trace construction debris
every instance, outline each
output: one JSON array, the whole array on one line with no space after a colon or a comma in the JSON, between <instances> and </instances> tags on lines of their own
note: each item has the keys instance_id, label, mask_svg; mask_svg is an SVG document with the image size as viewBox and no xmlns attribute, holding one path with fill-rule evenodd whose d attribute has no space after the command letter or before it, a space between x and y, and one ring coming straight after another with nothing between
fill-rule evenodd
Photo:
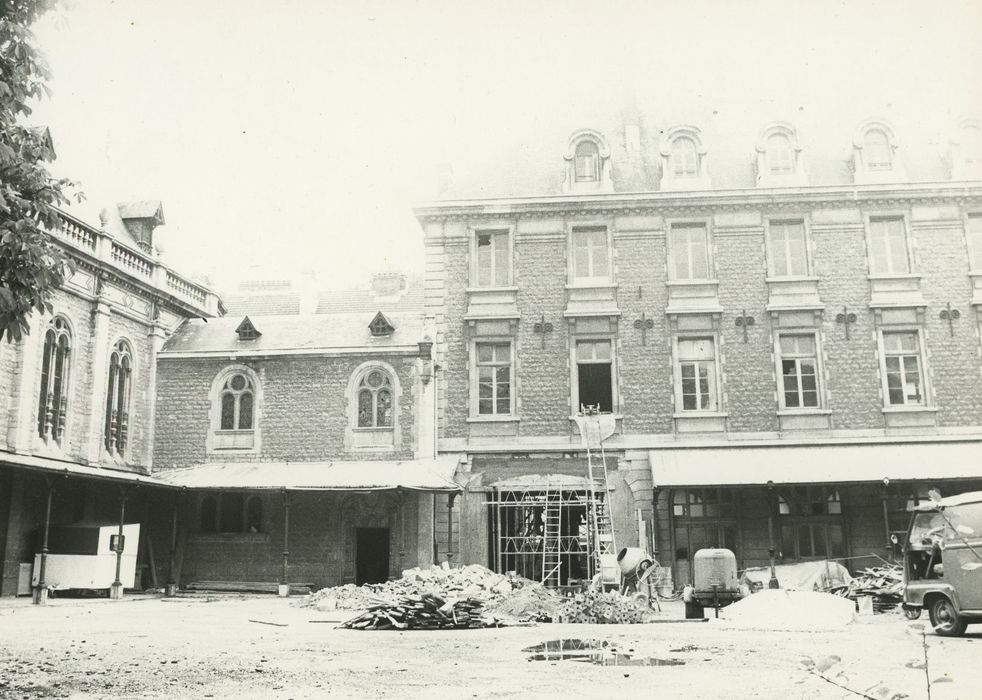
<instances>
[{"instance_id":1,"label":"construction debris","mask_svg":"<svg viewBox=\"0 0 982 700\"><path fill-rule=\"evenodd\" d=\"M904 588L902 567L895 565L884 566L867 568L854 577L848 584L830 587L828 592L856 601L864 597L871 597L873 610L878 613L894 609L903 602L903 592Z\"/></svg>"},{"instance_id":2,"label":"construction debris","mask_svg":"<svg viewBox=\"0 0 982 700\"><path fill-rule=\"evenodd\" d=\"M367 611L341 624L343 628L364 630L405 629L465 629L497 626L496 620L492 617L483 615L482 601L472 598L444 598L430 593L417 596L403 596L397 604L386 604L374 606Z\"/></svg>"},{"instance_id":3,"label":"construction debris","mask_svg":"<svg viewBox=\"0 0 982 700\"><path fill-rule=\"evenodd\" d=\"M457 599L461 600L474 599L496 616L523 621L529 620L542 621L554 618L562 601L555 593L538 583L512 573L498 574L480 565L470 565L463 567L434 566L427 568L415 568L404 571L402 578L383 583L358 586L351 584L316 591L297 603L300 607L313 607L321 610L340 609L373 609L377 611L387 606L402 605L405 598L414 599L427 594L446 600Z\"/></svg>"},{"instance_id":4,"label":"construction debris","mask_svg":"<svg viewBox=\"0 0 982 700\"><path fill-rule=\"evenodd\" d=\"M562 605L559 612L559 618L561 622L595 624L636 624L644 622L650 611L645 600L634 597L625 597L616 592L590 592L582 594L577 594Z\"/></svg>"}]
</instances>

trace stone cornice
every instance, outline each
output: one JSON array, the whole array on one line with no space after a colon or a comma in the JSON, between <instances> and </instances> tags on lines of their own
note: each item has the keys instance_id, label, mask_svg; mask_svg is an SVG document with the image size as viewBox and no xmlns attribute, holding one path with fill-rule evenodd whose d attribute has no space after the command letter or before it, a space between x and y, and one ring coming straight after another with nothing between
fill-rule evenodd
<instances>
[{"instance_id":1,"label":"stone cornice","mask_svg":"<svg viewBox=\"0 0 982 700\"><path fill-rule=\"evenodd\" d=\"M538 197L460 200L421 203L413 208L420 223L467 221L506 217L543 218L567 215L586 217L602 217L614 214L640 216L660 214L675 216L689 216L711 212L767 209L771 211L825 208L915 204L982 204L982 182L930 182L926 183L815 186L674 192L663 191L605 194L542 196Z\"/></svg>"}]
</instances>

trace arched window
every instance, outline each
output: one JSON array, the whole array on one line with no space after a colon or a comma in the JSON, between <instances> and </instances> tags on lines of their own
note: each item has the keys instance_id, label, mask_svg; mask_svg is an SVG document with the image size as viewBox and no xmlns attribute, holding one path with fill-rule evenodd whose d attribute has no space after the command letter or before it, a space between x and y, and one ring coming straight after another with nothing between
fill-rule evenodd
<instances>
[{"instance_id":1,"label":"arched window","mask_svg":"<svg viewBox=\"0 0 982 700\"><path fill-rule=\"evenodd\" d=\"M393 424L393 406L391 381L387 373L378 369L373 369L363 376L358 387L358 428L391 428Z\"/></svg>"},{"instance_id":2,"label":"arched window","mask_svg":"<svg viewBox=\"0 0 982 700\"><path fill-rule=\"evenodd\" d=\"M871 128L865 132L863 148L864 153L863 157L867 170L890 170L892 166L892 148L888 134L881 129Z\"/></svg>"},{"instance_id":3,"label":"arched window","mask_svg":"<svg viewBox=\"0 0 982 700\"><path fill-rule=\"evenodd\" d=\"M963 156L963 163L965 168L976 168L982 164L982 128L974 124L970 124L962 127L961 138L961 148Z\"/></svg>"},{"instance_id":4,"label":"arched window","mask_svg":"<svg viewBox=\"0 0 982 700\"><path fill-rule=\"evenodd\" d=\"M766 145L767 160L769 172L773 174L788 173L794 172L794 151L790 140L786 134L776 133L768 137Z\"/></svg>"},{"instance_id":5,"label":"arched window","mask_svg":"<svg viewBox=\"0 0 982 700\"><path fill-rule=\"evenodd\" d=\"M684 136L679 136L672 141L672 166L675 177L694 177L698 175L698 153L696 143L691 138Z\"/></svg>"},{"instance_id":6,"label":"arched window","mask_svg":"<svg viewBox=\"0 0 982 700\"><path fill-rule=\"evenodd\" d=\"M254 418L254 388L250 379L243 373L233 373L226 380L220 394L221 409L220 418L220 430L252 430Z\"/></svg>"},{"instance_id":7,"label":"arched window","mask_svg":"<svg viewBox=\"0 0 982 700\"><path fill-rule=\"evenodd\" d=\"M600 175L599 169L600 163L600 156L599 149L596 143L588 139L584 139L577 144L574 156L575 176L575 182L595 182L599 181Z\"/></svg>"},{"instance_id":8,"label":"arched window","mask_svg":"<svg viewBox=\"0 0 982 700\"><path fill-rule=\"evenodd\" d=\"M123 455L126 449L128 434L129 400L131 388L132 352L127 342L121 339L114 347L110 355L104 433L105 449L111 454Z\"/></svg>"},{"instance_id":9,"label":"arched window","mask_svg":"<svg viewBox=\"0 0 982 700\"><path fill-rule=\"evenodd\" d=\"M54 441L61 445L64 441L67 416L69 371L72 347L71 333L66 320L57 316L46 329L42 363L41 382L39 391L37 428L39 436L49 443Z\"/></svg>"}]
</instances>

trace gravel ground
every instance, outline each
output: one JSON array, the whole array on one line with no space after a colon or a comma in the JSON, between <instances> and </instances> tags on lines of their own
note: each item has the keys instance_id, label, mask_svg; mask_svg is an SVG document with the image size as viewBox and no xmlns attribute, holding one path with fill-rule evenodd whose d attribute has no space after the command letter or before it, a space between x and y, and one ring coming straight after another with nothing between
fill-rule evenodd
<instances>
[{"instance_id":1,"label":"gravel ground","mask_svg":"<svg viewBox=\"0 0 982 700\"><path fill-rule=\"evenodd\" d=\"M362 632L335 628L351 611L317 612L274 597L204 596L170 599L134 595L125 601L56 599L40 608L23 599L0 601L0 697L143 698L261 697L266 698L368 697L373 698L572 698L602 691L606 697L765 698L982 698L982 626L971 627L967 638L945 640L934 636L925 620L910 623L897 613L868 617L830 632L794 632L732 627L722 622L684 622L680 604L668 604L654 625L590 625L552 624L480 630L415 632ZM590 652L574 651L580 660L560 659L558 639L591 639L608 645L604 666L588 662Z\"/></svg>"}]
</instances>

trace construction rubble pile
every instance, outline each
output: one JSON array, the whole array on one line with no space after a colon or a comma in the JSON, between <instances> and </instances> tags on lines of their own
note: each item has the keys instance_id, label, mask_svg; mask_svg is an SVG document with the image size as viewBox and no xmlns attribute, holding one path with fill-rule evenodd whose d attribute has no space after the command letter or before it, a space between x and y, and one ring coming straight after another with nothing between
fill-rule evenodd
<instances>
[{"instance_id":1,"label":"construction rubble pile","mask_svg":"<svg viewBox=\"0 0 982 700\"><path fill-rule=\"evenodd\" d=\"M562 601L556 594L538 583L512 573L498 574L480 565L451 568L445 565L405 570L400 579L359 586L351 584L319 590L302 599L297 605L323 610L336 609L368 610L377 622L369 622L357 629L382 629L386 623L381 619L391 614L395 622L407 625L405 629L482 626L475 622L483 618L485 624L497 624L496 617L522 621L548 621L556 615ZM390 621L389 627L402 628ZM455 624L455 618L467 624ZM427 624L434 619L438 624Z\"/></svg>"},{"instance_id":2,"label":"construction rubble pile","mask_svg":"<svg viewBox=\"0 0 982 700\"><path fill-rule=\"evenodd\" d=\"M446 599L429 593L421 595L403 596L397 604L382 604L371 607L365 612L343 623L341 627L352 629L374 630L391 629L463 629L497 626L497 621L492 617L483 615L482 601L472 598L454 598Z\"/></svg>"},{"instance_id":3,"label":"construction rubble pile","mask_svg":"<svg viewBox=\"0 0 982 700\"><path fill-rule=\"evenodd\" d=\"M616 592L590 592L576 595L563 604L559 613L559 618L562 622L596 624L635 624L644 622L650 611L645 600L623 596Z\"/></svg>"},{"instance_id":4,"label":"construction rubble pile","mask_svg":"<svg viewBox=\"0 0 982 700\"><path fill-rule=\"evenodd\" d=\"M862 597L872 597L872 603L874 611L881 612L893 609L903 602L903 576L902 567L895 565L888 565L869 568L862 571L847 584L828 588L828 592L856 601Z\"/></svg>"}]
</instances>

